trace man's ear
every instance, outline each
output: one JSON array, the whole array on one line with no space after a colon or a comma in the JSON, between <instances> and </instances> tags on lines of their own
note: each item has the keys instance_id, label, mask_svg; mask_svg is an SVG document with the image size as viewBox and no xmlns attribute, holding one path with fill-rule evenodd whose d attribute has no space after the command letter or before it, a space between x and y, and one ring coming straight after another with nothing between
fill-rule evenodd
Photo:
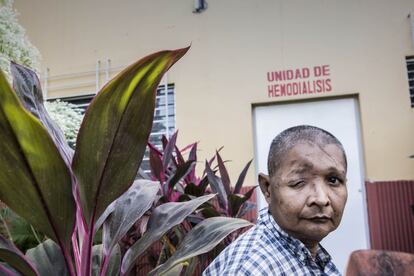
<instances>
[{"instance_id":1,"label":"man's ear","mask_svg":"<svg viewBox=\"0 0 414 276\"><path fill-rule=\"evenodd\" d=\"M268 204L270 203L270 180L269 176L262 173L260 173L258 177L258 180L260 188Z\"/></svg>"}]
</instances>

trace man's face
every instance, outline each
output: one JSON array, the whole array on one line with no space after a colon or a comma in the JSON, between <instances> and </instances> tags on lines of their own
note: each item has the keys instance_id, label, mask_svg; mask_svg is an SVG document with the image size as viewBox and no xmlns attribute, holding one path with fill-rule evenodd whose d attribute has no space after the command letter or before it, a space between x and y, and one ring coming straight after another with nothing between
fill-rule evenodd
<instances>
[{"instance_id":1,"label":"man's face","mask_svg":"<svg viewBox=\"0 0 414 276\"><path fill-rule=\"evenodd\" d=\"M305 243L312 242L319 242L339 225L347 198L346 175L346 167L344 157L340 148L335 144L321 145L306 143L299 143L287 152L284 156L278 172L270 179L264 175L259 176L261 188L269 205L270 212L280 227L289 234Z\"/></svg>"}]
</instances>

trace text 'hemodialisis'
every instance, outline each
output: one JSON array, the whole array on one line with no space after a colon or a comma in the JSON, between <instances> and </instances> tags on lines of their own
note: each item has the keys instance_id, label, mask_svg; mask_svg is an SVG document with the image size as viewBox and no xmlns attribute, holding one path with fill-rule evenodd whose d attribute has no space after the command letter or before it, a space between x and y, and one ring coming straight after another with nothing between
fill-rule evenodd
<instances>
[{"instance_id":1,"label":"text 'hemodialisis'","mask_svg":"<svg viewBox=\"0 0 414 276\"><path fill-rule=\"evenodd\" d=\"M268 97L273 97L292 96L310 94L318 94L332 91L332 83L330 77L330 70L329 65L323 65L319 66L315 66L311 68L306 67L302 68L269 72L267 73L268 87Z\"/></svg>"}]
</instances>

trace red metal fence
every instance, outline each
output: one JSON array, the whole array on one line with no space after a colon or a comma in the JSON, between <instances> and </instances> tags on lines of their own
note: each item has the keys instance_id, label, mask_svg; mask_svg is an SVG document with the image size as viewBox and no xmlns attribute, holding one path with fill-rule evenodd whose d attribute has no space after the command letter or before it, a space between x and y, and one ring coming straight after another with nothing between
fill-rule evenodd
<instances>
[{"instance_id":1,"label":"red metal fence","mask_svg":"<svg viewBox=\"0 0 414 276\"><path fill-rule=\"evenodd\" d=\"M390 181L386 182L367 182L366 187L367 195L368 215L372 249L399 251L411 253L414 253L414 181Z\"/></svg>"}]
</instances>

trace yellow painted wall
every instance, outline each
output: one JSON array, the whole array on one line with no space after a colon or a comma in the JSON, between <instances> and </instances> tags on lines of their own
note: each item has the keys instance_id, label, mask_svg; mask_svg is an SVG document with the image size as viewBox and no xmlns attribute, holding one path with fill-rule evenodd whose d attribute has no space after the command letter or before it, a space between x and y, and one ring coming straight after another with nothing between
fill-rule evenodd
<instances>
[{"instance_id":1,"label":"yellow painted wall","mask_svg":"<svg viewBox=\"0 0 414 276\"><path fill-rule=\"evenodd\" d=\"M194 141L200 141L200 160L211 156L216 148L224 145L223 156L233 161L230 165L231 177L234 181L246 162L253 156L252 104L298 99L355 94L359 94L366 178L373 180L414 179L414 159L408 159L409 155L414 154L414 110L410 106L405 57L414 54L408 14L414 11L414 0L347 0L208 0L208 9L200 14L192 13L193 0L172 1L168 0L41 0L15 0L15 7L20 13L19 22L25 27L30 38L43 55L42 68L50 68L50 76L93 70L96 60L110 59L114 66L128 64L140 57L158 50L183 47L192 44L190 52L175 66L169 75L169 79L176 84L177 127L180 131L179 144L184 145ZM327 63L330 67L333 91L325 94L269 98L267 91L267 72L295 68L310 67ZM251 169L247 181L254 184L254 170ZM48 95L54 97L60 94Z\"/></svg>"}]
</instances>

